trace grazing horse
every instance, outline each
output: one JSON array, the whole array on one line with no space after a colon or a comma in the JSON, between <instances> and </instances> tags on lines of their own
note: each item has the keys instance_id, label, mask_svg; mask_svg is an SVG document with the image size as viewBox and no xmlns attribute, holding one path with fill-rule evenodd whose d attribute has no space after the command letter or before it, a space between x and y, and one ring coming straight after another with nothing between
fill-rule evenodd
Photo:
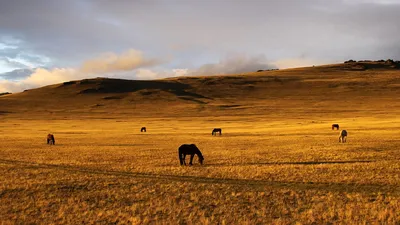
<instances>
[{"instance_id":1,"label":"grazing horse","mask_svg":"<svg viewBox=\"0 0 400 225\"><path fill-rule=\"evenodd\" d=\"M178 150L178 154L180 162L180 165L186 165L185 159L186 155L190 155L190 160L189 165L194 165L192 164L195 153L198 157L200 164L203 164L204 158L201 152L197 147L195 144L184 144L180 146Z\"/></svg>"},{"instance_id":2,"label":"grazing horse","mask_svg":"<svg viewBox=\"0 0 400 225\"><path fill-rule=\"evenodd\" d=\"M347 131L346 130L342 130L340 133L339 139L340 140L338 141L343 143L347 141Z\"/></svg>"},{"instance_id":3,"label":"grazing horse","mask_svg":"<svg viewBox=\"0 0 400 225\"><path fill-rule=\"evenodd\" d=\"M55 145L55 139L53 134L48 134L47 137L47 144L51 145Z\"/></svg>"},{"instance_id":4,"label":"grazing horse","mask_svg":"<svg viewBox=\"0 0 400 225\"><path fill-rule=\"evenodd\" d=\"M142 127L141 130L141 132L146 132L146 127Z\"/></svg>"},{"instance_id":5,"label":"grazing horse","mask_svg":"<svg viewBox=\"0 0 400 225\"><path fill-rule=\"evenodd\" d=\"M216 135L219 131L219 135L223 134L222 133L222 129L220 128L214 128L212 132L212 135Z\"/></svg>"},{"instance_id":6,"label":"grazing horse","mask_svg":"<svg viewBox=\"0 0 400 225\"><path fill-rule=\"evenodd\" d=\"M339 124L332 124L332 129L333 131L335 127L338 131L339 129Z\"/></svg>"}]
</instances>

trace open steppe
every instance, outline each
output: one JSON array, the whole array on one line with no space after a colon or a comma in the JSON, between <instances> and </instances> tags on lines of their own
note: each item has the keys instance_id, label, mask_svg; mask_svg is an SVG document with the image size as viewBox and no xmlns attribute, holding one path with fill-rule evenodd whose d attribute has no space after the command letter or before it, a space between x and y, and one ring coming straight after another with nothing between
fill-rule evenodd
<instances>
[{"instance_id":1,"label":"open steppe","mask_svg":"<svg viewBox=\"0 0 400 225\"><path fill-rule=\"evenodd\" d=\"M383 63L368 62L343 64L223 76L186 77L149 81L132 81L101 78L63 83L0 97L0 221L5 224L50 223L80 224L85 223L186 224L398 224L400 220L400 102L400 70ZM183 143L195 143L203 153L205 160L202 166L195 160L194 166L180 167L176 149ZM337 123L349 132L348 143L338 143L339 131L332 131L331 123ZM56 146L45 145L47 133L54 133ZM223 134L219 136L210 136L213 127L221 127ZM139 133L142 126L147 126L147 133Z\"/></svg>"}]
</instances>

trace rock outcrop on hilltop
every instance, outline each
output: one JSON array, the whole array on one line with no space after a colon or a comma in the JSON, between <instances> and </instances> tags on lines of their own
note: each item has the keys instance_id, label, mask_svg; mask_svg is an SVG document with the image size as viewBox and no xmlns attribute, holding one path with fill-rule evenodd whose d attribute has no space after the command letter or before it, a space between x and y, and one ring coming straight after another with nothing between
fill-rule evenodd
<instances>
[{"instance_id":1,"label":"rock outcrop on hilltop","mask_svg":"<svg viewBox=\"0 0 400 225\"><path fill-rule=\"evenodd\" d=\"M377 69L400 69L400 61L396 61L392 59L382 60L384 59L374 61L372 60L362 60L356 61L352 59L348 60L343 63L349 68L356 70L360 70Z\"/></svg>"}]
</instances>

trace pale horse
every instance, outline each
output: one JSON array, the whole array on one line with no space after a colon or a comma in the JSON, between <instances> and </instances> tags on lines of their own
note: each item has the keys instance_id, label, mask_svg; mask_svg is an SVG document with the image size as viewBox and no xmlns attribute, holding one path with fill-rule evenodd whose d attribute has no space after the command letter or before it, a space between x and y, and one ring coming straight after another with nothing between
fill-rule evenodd
<instances>
[{"instance_id":1,"label":"pale horse","mask_svg":"<svg viewBox=\"0 0 400 225\"><path fill-rule=\"evenodd\" d=\"M342 143L346 142L347 138L347 131L345 130L341 130L339 138L339 142L344 142Z\"/></svg>"}]
</instances>

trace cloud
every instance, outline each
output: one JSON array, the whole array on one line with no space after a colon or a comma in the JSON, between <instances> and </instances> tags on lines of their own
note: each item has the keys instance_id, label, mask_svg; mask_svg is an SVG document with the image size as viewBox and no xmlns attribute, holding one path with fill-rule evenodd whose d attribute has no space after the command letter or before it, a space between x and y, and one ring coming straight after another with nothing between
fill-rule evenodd
<instances>
[{"instance_id":1,"label":"cloud","mask_svg":"<svg viewBox=\"0 0 400 225\"><path fill-rule=\"evenodd\" d=\"M58 1L50 0L0 0L0 59L0 72L8 71L13 69L31 67L61 68L56 70L39 71L46 76L41 82L38 78L20 80L17 86L37 87L52 80L53 76L59 81L70 79L70 74L59 70L75 71L77 79L101 75L129 78L148 79L186 75L201 75L239 73L270 68L274 66L281 68L315 65L323 63L342 62L349 59L400 59L400 22L400 0L271 0L265 1L249 0L222 1L168 0L137 1L79 0ZM143 56L141 52L133 50L121 54L109 53L84 62L87 59L105 52L118 52L139 45L141 50L151 55L173 55L174 62L160 61ZM230 52L244 52L251 56L236 55L221 58ZM2 81L3 87L12 86L10 82ZM268 59L255 55L264 54Z\"/></svg>"},{"instance_id":2,"label":"cloud","mask_svg":"<svg viewBox=\"0 0 400 225\"><path fill-rule=\"evenodd\" d=\"M63 82L81 78L83 75L81 72L74 69L68 68L57 68L50 70L39 68L34 71L35 72L25 79L22 83L35 85L36 86L41 86Z\"/></svg>"},{"instance_id":3,"label":"cloud","mask_svg":"<svg viewBox=\"0 0 400 225\"><path fill-rule=\"evenodd\" d=\"M31 75L34 71L34 69L16 69L11 71L3 73L0 74L0 78L2 78L8 80L14 81L16 80L20 80L25 78Z\"/></svg>"},{"instance_id":4,"label":"cloud","mask_svg":"<svg viewBox=\"0 0 400 225\"><path fill-rule=\"evenodd\" d=\"M0 56L0 61L1 61L7 65L8 66L14 68L30 68L29 66L21 62L14 60L11 59L7 57L4 57Z\"/></svg>"},{"instance_id":5,"label":"cloud","mask_svg":"<svg viewBox=\"0 0 400 225\"><path fill-rule=\"evenodd\" d=\"M42 67L52 61L47 57L27 52L20 49L14 45L20 43L16 40L8 38L0 38L0 71L5 70L12 68L13 69L26 69L31 68Z\"/></svg>"},{"instance_id":6,"label":"cloud","mask_svg":"<svg viewBox=\"0 0 400 225\"><path fill-rule=\"evenodd\" d=\"M7 80L0 80L0 93L11 92L11 93L18 92L22 91L22 90L26 89L24 84L23 83L19 83Z\"/></svg>"},{"instance_id":7,"label":"cloud","mask_svg":"<svg viewBox=\"0 0 400 225\"><path fill-rule=\"evenodd\" d=\"M146 67L155 66L162 62L162 60L145 58L142 52L132 49L131 49L119 55L112 53L104 54L97 58L88 60L82 63L82 66L75 68L55 68L51 69L37 68L28 76L21 80L16 81L4 80L0 80L0 92L18 92L27 89L34 88L57 83L61 83L66 81L103 76L114 77L125 76L119 72L127 72L137 70L137 75L145 79L152 79L156 77L156 75L151 73L150 70L140 69ZM8 73L0 74L0 77L7 78L10 76L16 74L12 73ZM17 73L22 71L13 71Z\"/></svg>"},{"instance_id":8,"label":"cloud","mask_svg":"<svg viewBox=\"0 0 400 225\"><path fill-rule=\"evenodd\" d=\"M187 75L189 70L187 69L173 69L172 72L174 75L175 76L183 76Z\"/></svg>"},{"instance_id":9,"label":"cloud","mask_svg":"<svg viewBox=\"0 0 400 225\"><path fill-rule=\"evenodd\" d=\"M188 76L198 76L219 75L236 74L240 73L253 72L261 69L264 70L277 68L276 65L269 63L268 62L265 56L261 55L255 56L249 56L245 54L232 54L223 58L217 63L211 63L202 65L196 68L188 69L190 68L177 68L168 70L142 69L137 70L135 75L135 79L155 79L171 77Z\"/></svg>"},{"instance_id":10,"label":"cloud","mask_svg":"<svg viewBox=\"0 0 400 225\"><path fill-rule=\"evenodd\" d=\"M159 78L161 77L160 73L158 73L154 71L147 69L139 69L136 73L136 78L139 79L154 79Z\"/></svg>"},{"instance_id":11,"label":"cloud","mask_svg":"<svg viewBox=\"0 0 400 225\"><path fill-rule=\"evenodd\" d=\"M84 61L78 68L59 68L49 69L39 68L34 70L30 75L26 76L27 70L18 70L8 73L0 74L0 78L11 79L11 76L15 76L15 81L0 80L0 92L14 92L37 87L68 81L101 76L117 78L134 79L155 79L180 76L213 75L232 74L250 72L275 68L275 66L267 62L266 56L261 55L253 56L249 56L245 54L230 54L223 58L217 63L206 64L193 69L185 68L178 68L172 69L156 68L166 62L166 60L145 57L142 52L134 49L131 49L120 54L111 53L103 54L98 57Z\"/></svg>"},{"instance_id":12,"label":"cloud","mask_svg":"<svg viewBox=\"0 0 400 225\"><path fill-rule=\"evenodd\" d=\"M367 4L382 4L386 5L395 4L400 4L400 1L398 0L344 0L345 3L350 4L358 4L362 3Z\"/></svg>"},{"instance_id":13,"label":"cloud","mask_svg":"<svg viewBox=\"0 0 400 225\"><path fill-rule=\"evenodd\" d=\"M162 78L175 77L188 75L188 69L177 69L165 70L143 69L138 69L135 74L133 79L146 80L160 79ZM129 77L132 78L132 77L133 76Z\"/></svg>"},{"instance_id":14,"label":"cloud","mask_svg":"<svg viewBox=\"0 0 400 225\"><path fill-rule=\"evenodd\" d=\"M251 72L259 70L263 70L276 68L277 67L267 62L266 57L262 55L250 57L244 54L234 54L229 56L228 56L219 61L219 63L206 64L194 70L188 72L189 75L202 75L233 74L240 73Z\"/></svg>"},{"instance_id":15,"label":"cloud","mask_svg":"<svg viewBox=\"0 0 400 225\"><path fill-rule=\"evenodd\" d=\"M330 62L324 62L319 60L315 60L302 58L294 58L290 59L287 59L279 60L272 63L277 66L280 69L292 68L303 67L307 67L317 65L327 64Z\"/></svg>"},{"instance_id":16,"label":"cloud","mask_svg":"<svg viewBox=\"0 0 400 225\"><path fill-rule=\"evenodd\" d=\"M57 68L50 70L38 68L29 76L22 80L18 81L0 80L0 92L19 92L26 89L29 89L38 87L52 84L59 83L71 80L79 79L85 75L74 69L70 68Z\"/></svg>"},{"instance_id":17,"label":"cloud","mask_svg":"<svg viewBox=\"0 0 400 225\"><path fill-rule=\"evenodd\" d=\"M103 54L100 58L85 61L80 69L81 72L86 73L94 73L98 74L103 73L117 72L126 71L130 71L138 68L143 67L153 66L161 63L161 61L154 59L148 59L144 58L143 53L136 50L132 49L120 55L116 55L115 53L111 53Z\"/></svg>"},{"instance_id":18,"label":"cloud","mask_svg":"<svg viewBox=\"0 0 400 225\"><path fill-rule=\"evenodd\" d=\"M18 41L6 42L16 47L18 52L27 52L50 58L52 63L57 66L64 65L75 68L85 59L103 52L115 52L138 45L144 51L153 55L164 55L179 52L180 56L176 61L184 61L189 60L196 65L204 64L231 51L246 52L252 55L262 53L267 54L269 59L275 61L290 58L294 58L302 52L308 51L309 57L323 60L344 61L350 55L354 58L386 58L390 55L400 57L399 53L395 52L400 34L400 5L398 0L334 0L330 1L318 0L271 0L265 1L249 0L221 1L195 1L163 0L141 1L72 0L66 1L40 0L32 1L20 0L4 1L0 2L0 46L5 36ZM51 67L47 64L42 66Z\"/></svg>"},{"instance_id":19,"label":"cloud","mask_svg":"<svg viewBox=\"0 0 400 225\"><path fill-rule=\"evenodd\" d=\"M249 56L245 54L232 54L222 59L217 63L211 63L202 65L196 68L191 69L185 68L179 68L168 70L162 70L160 71L148 69L143 69L137 70L135 78L140 79L156 79L169 77L188 76L197 76L220 75L234 74L252 72L262 69L262 70L273 69L278 67L274 64L268 63L266 57L262 55L254 56Z\"/></svg>"}]
</instances>

